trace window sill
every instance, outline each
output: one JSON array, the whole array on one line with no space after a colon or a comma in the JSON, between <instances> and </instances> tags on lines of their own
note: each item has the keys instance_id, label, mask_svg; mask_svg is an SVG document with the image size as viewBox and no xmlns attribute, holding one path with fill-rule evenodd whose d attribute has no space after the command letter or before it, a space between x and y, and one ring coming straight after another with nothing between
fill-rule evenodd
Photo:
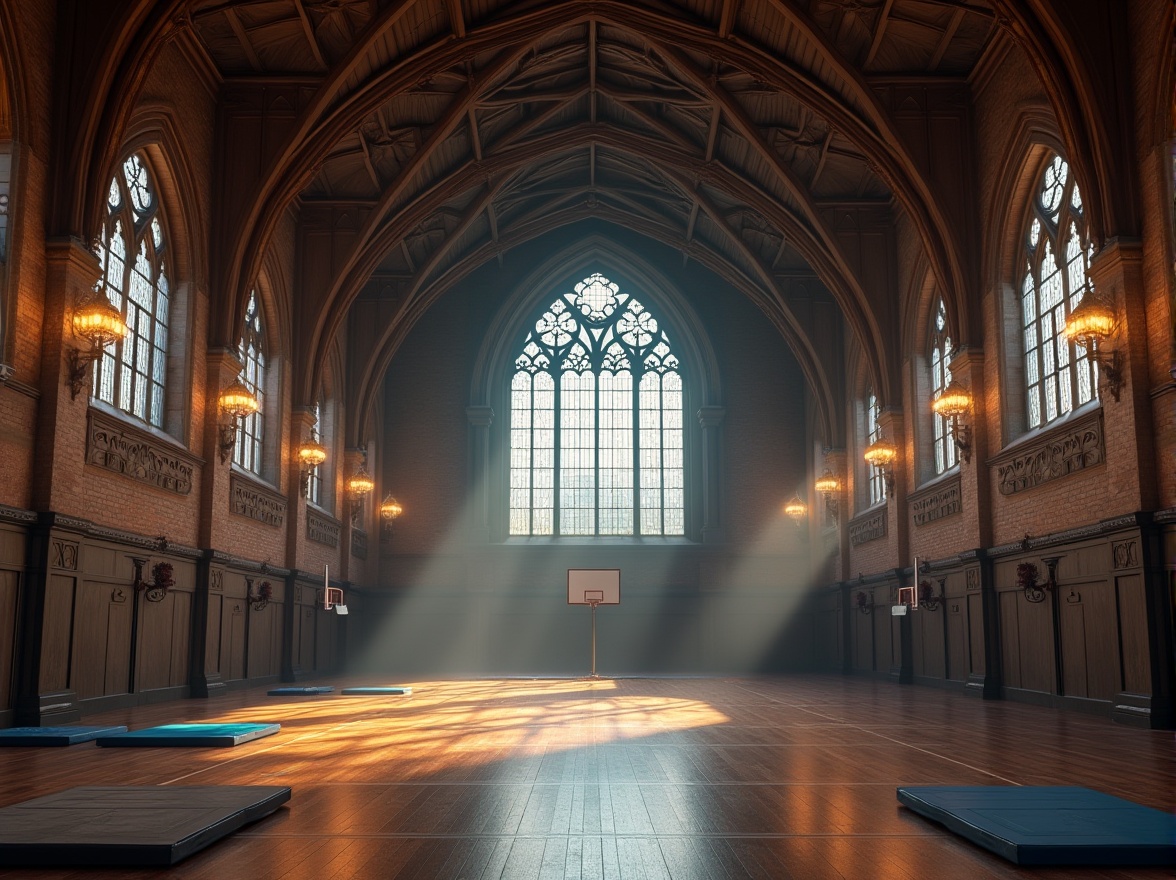
<instances>
[{"instance_id":1,"label":"window sill","mask_svg":"<svg viewBox=\"0 0 1176 880\"><path fill-rule=\"evenodd\" d=\"M280 495L282 494L278 486L268 480L264 477L238 464L235 461L230 463L230 472L251 482Z\"/></svg>"},{"instance_id":2,"label":"window sill","mask_svg":"<svg viewBox=\"0 0 1176 880\"><path fill-rule=\"evenodd\" d=\"M699 542L693 541L683 536L509 536L501 542L503 546L656 546L696 546Z\"/></svg>"},{"instance_id":3,"label":"window sill","mask_svg":"<svg viewBox=\"0 0 1176 880\"><path fill-rule=\"evenodd\" d=\"M89 400L89 406L93 409L122 423L127 425L141 433L149 435L154 438L191 454L187 447L182 441L161 428L155 426L129 413L92 396Z\"/></svg>"},{"instance_id":4,"label":"window sill","mask_svg":"<svg viewBox=\"0 0 1176 880\"><path fill-rule=\"evenodd\" d=\"M916 488L912 495L917 494L925 490L930 490L936 488L941 484L960 477L960 463L958 462L941 473L920 483Z\"/></svg>"},{"instance_id":5,"label":"window sill","mask_svg":"<svg viewBox=\"0 0 1176 880\"><path fill-rule=\"evenodd\" d=\"M1102 401L1096 398L1079 407L1072 410L1067 414L1052 421L1030 430L1004 445L1002 449L995 455L993 459L1002 457L1007 454L1016 452L1020 447L1031 445L1055 431L1064 432L1069 425L1086 417L1102 408ZM987 463L991 466L991 460Z\"/></svg>"}]
</instances>

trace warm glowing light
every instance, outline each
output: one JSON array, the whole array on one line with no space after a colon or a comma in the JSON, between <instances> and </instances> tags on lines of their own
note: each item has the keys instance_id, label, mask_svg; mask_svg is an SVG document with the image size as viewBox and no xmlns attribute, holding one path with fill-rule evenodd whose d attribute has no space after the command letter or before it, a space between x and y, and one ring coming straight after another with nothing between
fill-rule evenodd
<instances>
[{"instance_id":1,"label":"warm glowing light","mask_svg":"<svg viewBox=\"0 0 1176 880\"><path fill-rule=\"evenodd\" d=\"M970 391L962 385L953 379L950 383L932 403L932 410L943 418L957 417L970 412L973 403Z\"/></svg>"},{"instance_id":2,"label":"warm glowing light","mask_svg":"<svg viewBox=\"0 0 1176 880\"><path fill-rule=\"evenodd\" d=\"M1111 335L1115 328L1115 317L1113 309L1104 301L1092 295L1088 295L1070 315L1066 320L1063 332L1068 340L1090 349Z\"/></svg>"},{"instance_id":3,"label":"warm glowing light","mask_svg":"<svg viewBox=\"0 0 1176 880\"><path fill-rule=\"evenodd\" d=\"M221 391L218 401L221 411L232 418L243 418L254 414L259 411L260 405L257 398L248 386L238 379Z\"/></svg>"},{"instance_id":4,"label":"warm glowing light","mask_svg":"<svg viewBox=\"0 0 1176 880\"><path fill-rule=\"evenodd\" d=\"M804 501L800 499L798 495L794 495L784 506L784 513L795 520L798 524L807 516L808 508Z\"/></svg>"},{"instance_id":5,"label":"warm glowing light","mask_svg":"<svg viewBox=\"0 0 1176 880\"><path fill-rule=\"evenodd\" d=\"M864 453L864 457L867 462L876 467L885 468L894 462L897 457L897 447L889 442L881 439L867 447Z\"/></svg>"},{"instance_id":6,"label":"warm glowing light","mask_svg":"<svg viewBox=\"0 0 1176 880\"><path fill-rule=\"evenodd\" d=\"M354 497L366 496L373 491L375 483L364 467L361 465L357 471L347 480L347 492Z\"/></svg>"},{"instance_id":7,"label":"warm glowing light","mask_svg":"<svg viewBox=\"0 0 1176 880\"><path fill-rule=\"evenodd\" d=\"M322 444L313 439L302 442L297 452L300 463L306 468L314 468L324 463L327 457L327 450Z\"/></svg>"},{"instance_id":8,"label":"warm glowing light","mask_svg":"<svg viewBox=\"0 0 1176 880\"><path fill-rule=\"evenodd\" d=\"M99 350L125 337L128 329L119 310L112 305L104 294L96 293L80 304L74 313L72 321L74 335L90 343L92 349Z\"/></svg>"},{"instance_id":9,"label":"warm glowing light","mask_svg":"<svg viewBox=\"0 0 1176 880\"><path fill-rule=\"evenodd\" d=\"M399 517L403 512L403 508L393 496L390 494L385 497L380 508L380 513L382 518L387 521L392 521Z\"/></svg>"},{"instance_id":10,"label":"warm glowing light","mask_svg":"<svg viewBox=\"0 0 1176 880\"><path fill-rule=\"evenodd\" d=\"M823 473L815 482L814 487L817 492L827 495L837 492L840 488L840 481L828 468Z\"/></svg>"}]
</instances>

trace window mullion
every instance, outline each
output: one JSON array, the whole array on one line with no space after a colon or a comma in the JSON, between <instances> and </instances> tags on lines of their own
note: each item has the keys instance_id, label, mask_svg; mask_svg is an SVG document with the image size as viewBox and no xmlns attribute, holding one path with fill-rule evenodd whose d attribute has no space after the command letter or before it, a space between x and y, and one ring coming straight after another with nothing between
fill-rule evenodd
<instances>
[{"instance_id":1,"label":"window mullion","mask_svg":"<svg viewBox=\"0 0 1176 880\"><path fill-rule=\"evenodd\" d=\"M594 374L593 386L594 398L593 434L594 458L594 490L593 494L594 536L599 536L601 533L600 498L602 490L600 476L601 435L600 400L601 373L598 368Z\"/></svg>"},{"instance_id":2,"label":"window mullion","mask_svg":"<svg viewBox=\"0 0 1176 880\"><path fill-rule=\"evenodd\" d=\"M562 382L560 374L553 374L553 395L554 399L553 422L553 523L552 536L557 537L561 535L560 515L561 511L561 479L562 421Z\"/></svg>"},{"instance_id":3,"label":"window mullion","mask_svg":"<svg viewBox=\"0 0 1176 880\"><path fill-rule=\"evenodd\" d=\"M640 413L639 404L641 379L642 377L635 365L631 371L632 449L632 483L633 535L638 536L643 535L640 511L641 488L640 475Z\"/></svg>"}]
</instances>

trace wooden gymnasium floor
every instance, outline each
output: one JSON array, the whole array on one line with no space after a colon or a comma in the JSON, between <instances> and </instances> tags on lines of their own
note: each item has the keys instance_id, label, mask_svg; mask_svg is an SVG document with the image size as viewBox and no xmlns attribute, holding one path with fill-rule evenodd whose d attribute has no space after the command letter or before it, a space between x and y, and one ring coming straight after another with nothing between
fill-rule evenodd
<instances>
[{"instance_id":1,"label":"wooden gymnasium floor","mask_svg":"<svg viewBox=\"0 0 1176 880\"><path fill-rule=\"evenodd\" d=\"M232 749L8 749L0 750L0 806L78 785L287 784L294 790L288 807L167 871L167 877L227 880L379 878L707 878L1123 878L1172 877L1168 869L1018 869L898 807L894 789L901 784L1077 784L1171 811L1174 805L1173 735L1114 726L1107 719L1004 702L990 703L937 689L830 676L762 680L704 679L540 680L405 682L416 689L411 698L270 698L259 688L209 700L186 700L87 717L86 723L150 724L201 720L280 721L280 734ZM23 870L0 872L0 876L29 878L154 876L149 872Z\"/></svg>"}]
</instances>

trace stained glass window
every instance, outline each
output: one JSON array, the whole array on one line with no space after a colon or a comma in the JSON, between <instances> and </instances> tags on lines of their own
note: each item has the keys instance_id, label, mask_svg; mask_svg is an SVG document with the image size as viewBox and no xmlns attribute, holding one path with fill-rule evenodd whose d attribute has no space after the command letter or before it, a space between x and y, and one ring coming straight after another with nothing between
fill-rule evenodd
<instances>
[{"instance_id":1,"label":"stained glass window","mask_svg":"<svg viewBox=\"0 0 1176 880\"><path fill-rule=\"evenodd\" d=\"M309 472L307 491L308 500L316 505L321 506L323 481L322 476L322 465L315 465ZM323 444L322 403L317 401L312 410L315 427L312 432L312 438Z\"/></svg>"},{"instance_id":2,"label":"stained glass window","mask_svg":"<svg viewBox=\"0 0 1176 880\"><path fill-rule=\"evenodd\" d=\"M866 446L872 444L881 438L880 419L880 406L874 390L868 390L866 400ZM886 485L884 469L871 464L867 463L870 504L873 505L886 500Z\"/></svg>"},{"instance_id":3,"label":"stained glass window","mask_svg":"<svg viewBox=\"0 0 1176 880\"><path fill-rule=\"evenodd\" d=\"M932 399L937 398L952 380L950 361L952 353L952 343L947 331L946 309L943 300L939 299L936 305L932 334L932 341L930 362L931 366L931 387ZM936 474L941 474L958 463L958 450L954 441L952 424L950 420L932 411L935 467Z\"/></svg>"},{"instance_id":4,"label":"stained glass window","mask_svg":"<svg viewBox=\"0 0 1176 880\"><path fill-rule=\"evenodd\" d=\"M1062 332L1066 319L1091 287L1088 275L1089 259L1094 250L1088 239L1080 191L1066 161L1053 155L1038 182L1024 242L1021 289L1027 395L1028 423L1031 429L1047 424L1097 396L1097 365L1090 360L1085 348L1068 342Z\"/></svg>"},{"instance_id":5,"label":"stained glass window","mask_svg":"<svg viewBox=\"0 0 1176 880\"><path fill-rule=\"evenodd\" d=\"M685 525L683 390L680 364L660 323L639 300L597 272L550 303L523 342L511 382L510 535L684 535Z\"/></svg>"},{"instance_id":6,"label":"stained glass window","mask_svg":"<svg viewBox=\"0 0 1176 880\"><path fill-rule=\"evenodd\" d=\"M258 411L242 419L239 424L234 453L234 462L247 470L260 475L262 471L262 452L265 404L266 357L264 351L264 336L258 297L256 291L252 291L247 307L244 332L239 351L239 356L243 366L240 378L255 396L260 406Z\"/></svg>"},{"instance_id":7,"label":"stained glass window","mask_svg":"<svg viewBox=\"0 0 1176 880\"><path fill-rule=\"evenodd\" d=\"M122 312L129 332L123 340L107 347L93 369L93 396L155 426L163 426L170 299L170 286L166 269L167 245L151 175L141 156L134 153L125 160L109 186L104 227L98 251L106 292L112 304Z\"/></svg>"}]
</instances>

